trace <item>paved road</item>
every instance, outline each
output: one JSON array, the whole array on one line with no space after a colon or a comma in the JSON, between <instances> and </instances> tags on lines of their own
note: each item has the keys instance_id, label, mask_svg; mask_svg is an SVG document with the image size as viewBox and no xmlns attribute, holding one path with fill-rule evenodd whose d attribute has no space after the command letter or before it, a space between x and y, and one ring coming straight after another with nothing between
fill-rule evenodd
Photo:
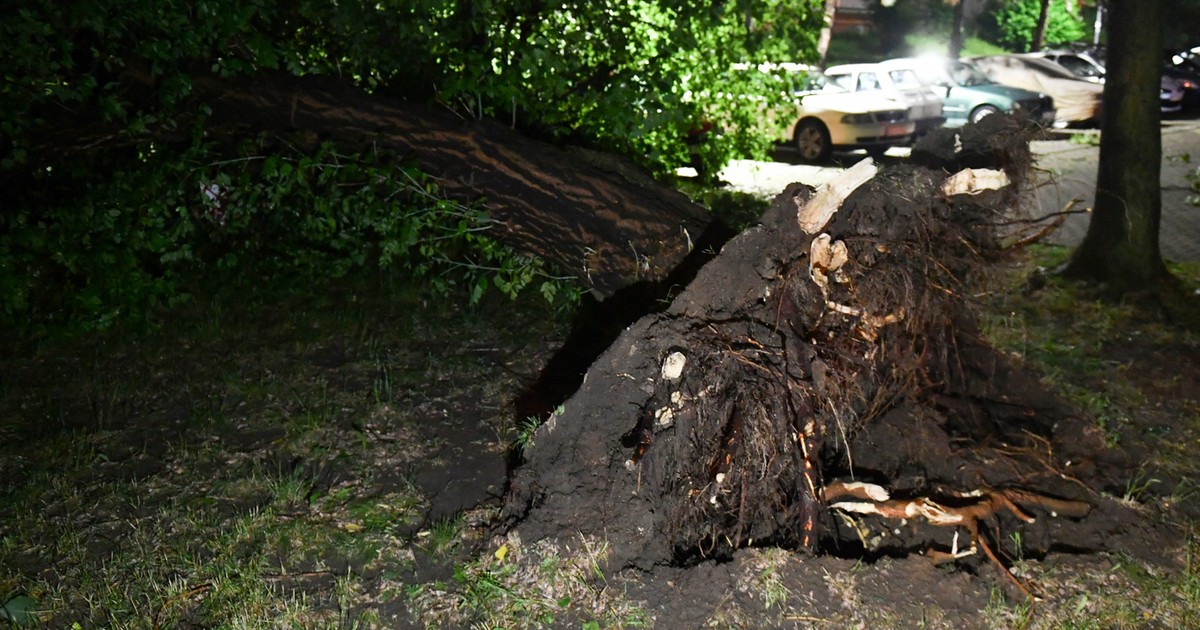
<instances>
[{"instance_id":1,"label":"paved road","mask_svg":"<svg viewBox=\"0 0 1200 630\"><path fill-rule=\"evenodd\" d=\"M1160 240L1163 256L1170 260L1200 262L1200 209L1187 200L1193 193L1188 176L1200 168L1200 119L1167 120L1162 127L1163 155L1162 171L1163 205ZM1091 131L1076 135L1073 143L1067 133L1059 139L1034 142L1032 147L1038 159L1039 185L1031 194L1043 214L1058 212L1073 198L1079 197L1076 209L1090 208L1094 199L1098 146L1081 141ZM789 183L799 181L815 186L825 182L859 158L849 155L829 165L815 166L789 163L787 151L780 151L773 162L735 161L720 174L736 190L771 195L780 191ZM1076 215L1069 218L1050 241L1073 246L1081 241L1087 229L1088 215ZM891 149L886 159L902 160L907 154L907 149Z\"/></svg>"}]
</instances>

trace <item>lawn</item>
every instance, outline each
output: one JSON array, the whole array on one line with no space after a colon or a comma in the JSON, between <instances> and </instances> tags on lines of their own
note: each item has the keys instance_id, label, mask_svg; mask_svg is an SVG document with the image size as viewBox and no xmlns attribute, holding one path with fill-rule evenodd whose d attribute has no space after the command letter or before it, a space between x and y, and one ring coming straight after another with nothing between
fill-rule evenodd
<instances>
[{"instance_id":1,"label":"lawn","mask_svg":"<svg viewBox=\"0 0 1200 630\"><path fill-rule=\"evenodd\" d=\"M110 331L70 342L12 349L0 365L0 478L4 479L0 525L0 605L17 626L93 628L686 627L691 624L713 627L1195 627L1200 625L1200 501L1200 340L1195 334L1062 282L1047 272L1067 254L1061 248L1039 247L1005 268L994 293L986 296L988 337L1074 404L1104 432L1112 452L1141 463L1117 497L1176 534L1166 562L1151 562L1134 553L1054 553L1042 558L1021 558L1019 539L1007 557L1013 573L1034 587L1039 602L1013 598L993 568L935 567L922 556L871 560L798 554L771 546L744 550L728 562L636 572L602 570L608 541L564 531L558 540L528 544L499 517L505 474L530 427L510 406L566 336L570 320L535 294L472 305L381 276L310 288L307 292L201 299L169 313L155 332ZM1172 266L1192 291L1200 286L1200 266Z\"/></svg>"}]
</instances>

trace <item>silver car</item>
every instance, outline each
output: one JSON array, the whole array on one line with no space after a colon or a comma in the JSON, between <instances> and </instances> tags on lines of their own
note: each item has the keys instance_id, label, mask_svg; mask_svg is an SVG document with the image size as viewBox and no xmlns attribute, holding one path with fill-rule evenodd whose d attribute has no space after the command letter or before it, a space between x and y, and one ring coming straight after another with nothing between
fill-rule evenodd
<instances>
[{"instance_id":1,"label":"silver car","mask_svg":"<svg viewBox=\"0 0 1200 630\"><path fill-rule=\"evenodd\" d=\"M869 64L847 64L830 67L824 72L831 82L851 92L878 92L907 106L909 118L914 122L917 136L944 125L945 121L942 98L932 89L921 82L915 72L910 68L884 62Z\"/></svg>"}]
</instances>

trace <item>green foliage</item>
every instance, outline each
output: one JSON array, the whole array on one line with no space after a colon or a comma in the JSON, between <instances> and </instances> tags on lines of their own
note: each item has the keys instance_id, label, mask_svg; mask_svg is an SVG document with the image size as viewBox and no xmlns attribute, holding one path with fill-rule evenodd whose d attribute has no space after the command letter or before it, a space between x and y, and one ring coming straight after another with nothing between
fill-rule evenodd
<instances>
[{"instance_id":1,"label":"green foliage","mask_svg":"<svg viewBox=\"0 0 1200 630\"><path fill-rule=\"evenodd\" d=\"M953 6L941 0L908 0L887 6L878 3L874 9L873 19L877 33L872 34L878 48L878 54L885 57L909 54L910 50L905 47L905 38L910 35L937 35L948 41L949 37L949 29L953 19ZM945 52L944 45L941 53Z\"/></svg>"},{"instance_id":2,"label":"green foliage","mask_svg":"<svg viewBox=\"0 0 1200 630\"><path fill-rule=\"evenodd\" d=\"M24 160L24 133L46 123L40 114L52 106L99 115L105 123L162 125L184 105L194 75L207 71L226 76L270 71L341 76L369 89L410 98L436 100L469 116L492 116L543 135L563 137L636 156L655 168L671 168L689 161L688 133L732 105L721 98L746 85L731 67L736 62L799 61L813 58L821 0L748 0L732 3L609 0L602 2L510 0L464 3L457 0L301 2L212 0L165 5L128 0L102 5L81 1L30 4L0 28L9 45L0 56L7 77L2 103L5 136L13 138L14 157ZM741 151L749 141L735 130L704 153Z\"/></svg>"},{"instance_id":3,"label":"green foliage","mask_svg":"<svg viewBox=\"0 0 1200 630\"><path fill-rule=\"evenodd\" d=\"M0 318L31 333L102 328L124 315L145 320L157 306L172 305L196 290L233 283L281 283L340 277L357 270L391 267L413 278L426 278L435 292L466 291L476 302L492 287L510 298L540 279L540 291L551 301L562 292L563 284L547 274L539 260L518 254L490 237L491 220L481 210L444 198L431 180L384 153L344 155L328 144L302 149L283 143L273 145L260 138L243 143L233 158L217 160L204 144L182 149L148 142L129 166L104 178L89 177L88 172L42 174L43 189L84 186L89 194L63 197L31 194L0 220L0 295L4 296Z\"/></svg>"},{"instance_id":4,"label":"green foliage","mask_svg":"<svg viewBox=\"0 0 1200 630\"><path fill-rule=\"evenodd\" d=\"M211 112L191 90L196 77L280 73L335 76L382 95L437 103L468 117L492 116L528 133L631 155L659 174L693 162L713 172L733 155L763 155L772 142L759 121L764 109L791 96L759 74L735 71L734 63L813 59L821 0L744 0L734 3L655 0L556 1L356 0L343 1L199 0L187 3L106 2L33 0L0 21L4 83L0 91L0 185L13 191L0 222L0 323L29 332L96 329L187 298L199 276L217 284L236 277L251 282L316 274L334 277L371 266L389 266L431 279L440 290L467 290L474 300L493 288L508 296L534 284L549 299L558 299L563 285L546 276L539 263L500 247L487 234L488 220L478 211L446 201L419 174L391 163L388 156L358 155L314 142L276 145L277 140L208 137L205 123Z\"/></svg>"},{"instance_id":5,"label":"green foliage","mask_svg":"<svg viewBox=\"0 0 1200 630\"><path fill-rule=\"evenodd\" d=\"M517 449L523 454L528 449L532 447L534 442L534 436L541 423L540 419L535 416L529 416L518 423L517 430L514 442Z\"/></svg>"},{"instance_id":6,"label":"green foliage","mask_svg":"<svg viewBox=\"0 0 1200 630\"><path fill-rule=\"evenodd\" d=\"M991 18L984 20L982 26L987 37L1003 47L1019 52L1029 52L1032 44L1040 11L1041 0L993 0L984 15ZM1070 11L1063 0L1051 0L1044 40L1046 46L1051 47L1077 41L1086 37L1088 33L1080 16Z\"/></svg>"},{"instance_id":7,"label":"green foliage","mask_svg":"<svg viewBox=\"0 0 1200 630\"><path fill-rule=\"evenodd\" d=\"M14 626L21 626L32 625L36 619L36 612L37 604L31 597L21 595L10 598L0 608L4 619L8 621Z\"/></svg>"}]
</instances>

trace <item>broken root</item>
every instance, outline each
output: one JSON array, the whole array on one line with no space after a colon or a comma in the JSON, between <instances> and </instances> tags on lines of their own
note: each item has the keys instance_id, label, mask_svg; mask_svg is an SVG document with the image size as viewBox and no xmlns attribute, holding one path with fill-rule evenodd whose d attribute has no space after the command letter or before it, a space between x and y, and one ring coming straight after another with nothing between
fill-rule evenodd
<instances>
[{"instance_id":1,"label":"broken root","mask_svg":"<svg viewBox=\"0 0 1200 630\"><path fill-rule=\"evenodd\" d=\"M950 561L974 554L976 549L982 549L988 558L1031 602L1036 599L1029 587L1014 575L997 557L980 533L980 522L993 520L1002 512L1007 512L1026 524L1036 521L1025 509L1038 508L1053 517L1083 518L1090 510L1091 506L1085 502L1060 499L1012 488L1004 489L979 489L967 492L950 492L948 497L959 505L948 505L949 500L936 501L928 496L902 500L892 499L886 489L877 485L858 482L844 482L836 480L823 487L822 500L832 508L845 513L876 515L888 520L903 521L920 518L931 525L942 527L965 527L970 537L971 547L961 553L958 549L958 531L955 531L954 543L949 553L931 549L926 554L937 563Z\"/></svg>"}]
</instances>

